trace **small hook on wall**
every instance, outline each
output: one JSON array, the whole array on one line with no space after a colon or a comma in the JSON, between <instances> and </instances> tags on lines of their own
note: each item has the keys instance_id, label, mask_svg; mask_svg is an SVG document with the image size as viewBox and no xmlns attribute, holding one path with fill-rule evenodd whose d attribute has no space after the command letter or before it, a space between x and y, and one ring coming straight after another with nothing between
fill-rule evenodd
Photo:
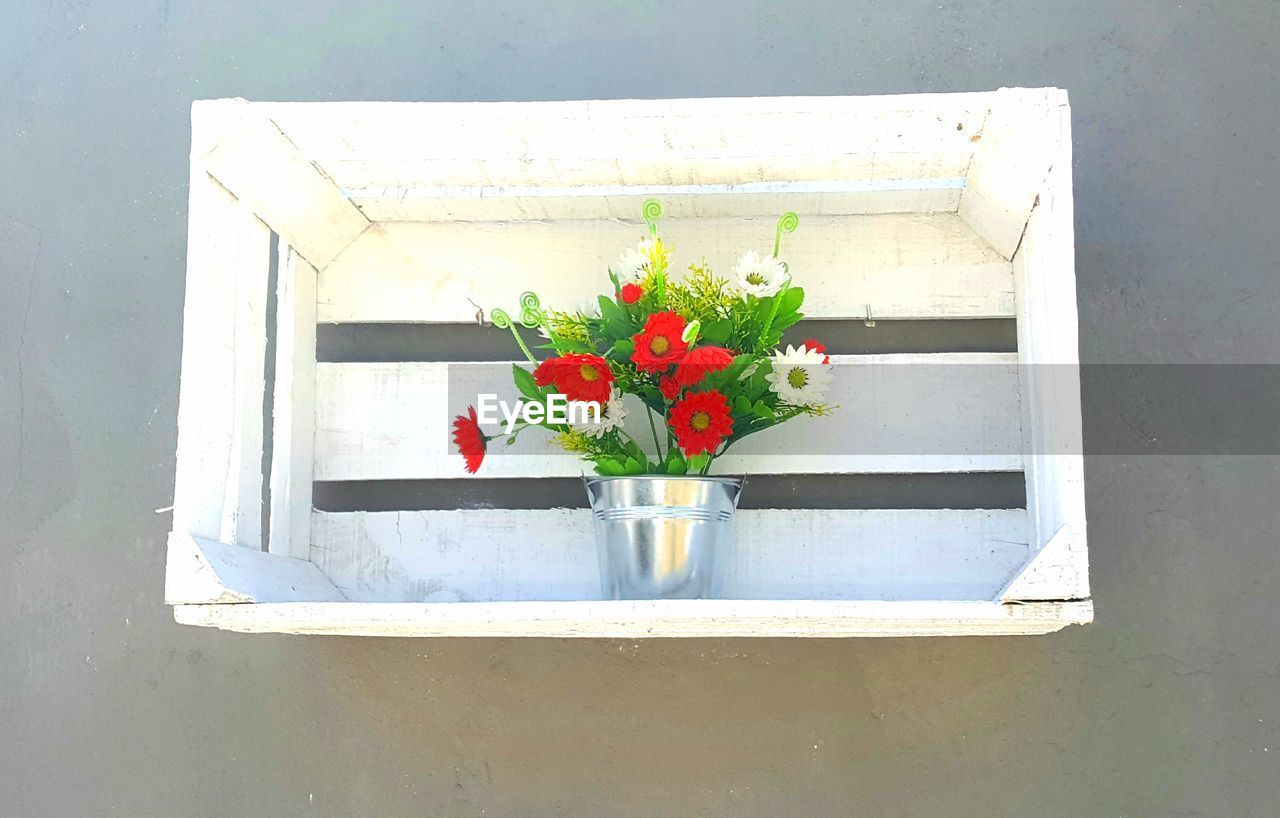
<instances>
[{"instance_id":1,"label":"small hook on wall","mask_svg":"<svg viewBox=\"0 0 1280 818\"><path fill-rule=\"evenodd\" d=\"M468 297L467 299L476 309L475 315L477 324L482 327L485 326L484 311L482 307Z\"/></svg>"},{"instance_id":2,"label":"small hook on wall","mask_svg":"<svg viewBox=\"0 0 1280 818\"><path fill-rule=\"evenodd\" d=\"M875 327L876 323L873 317L871 308L869 304L865 305L865 313L864 326L869 327Z\"/></svg>"}]
</instances>

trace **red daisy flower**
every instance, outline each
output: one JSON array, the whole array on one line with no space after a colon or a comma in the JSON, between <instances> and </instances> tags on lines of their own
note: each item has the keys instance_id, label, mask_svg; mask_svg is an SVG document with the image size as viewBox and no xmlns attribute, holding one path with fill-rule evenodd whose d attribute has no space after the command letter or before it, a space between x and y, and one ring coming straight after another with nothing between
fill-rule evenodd
<instances>
[{"instance_id":1,"label":"red daisy flower","mask_svg":"<svg viewBox=\"0 0 1280 818\"><path fill-rule=\"evenodd\" d=\"M683 357L689 346L680 338L686 326L685 319L674 312L668 311L650 315L643 331L633 336L634 349L631 359L640 370L654 372L663 371Z\"/></svg>"},{"instance_id":2,"label":"red daisy flower","mask_svg":"<svg viewBox=\"0 0 1280 818\"><path fill-rule=\"evenodd\" d=\"M706 374L722 370L729 366L733 361L733 353L723 348L715 346L704 346L689 351L678 364L674 376L675 382L681 386L692 386L701 381Z\"/></svg>"},{"instance_id":3,"label":"red daisy flower","mask_svg":"<svg viewBox=\"0 0 1280 818\"><path fill-rule=\"evenodd\" d=\"M465 467L468 472L473 474L478 471L486 453L487 437L481 432L477 419L477 414L474 407L468 406L469 415L457 415L453 423L454 432L453 437L454 441L465 460Z\"/></svg>"},{"instance_id":4,"label":"red daisy flower","mask_svg":"<svg viewBox=\"0 0 1280 818\"><path fill-rule=\"evenodd\" d=\"M663 375L658 382L658 386L659 390L666 400L670 401L675 399L681 391L681 387L674 378L668 375Z\"/></svg>"},{"instance_id":5,"label":"red daisy flower","mask_svg":"<svg viewBox=\"0 0 1280 818\"><path fill-rule=\"evenodd\" d=\"M635 283L628 283L622 286L620 294L623 303L629 305L636 303L643 296L643 288Z\"/></svg>"},{"instance_id":6,"label":"red daisy flower","mask_svg":"<svg viewBox=\"0 0 1280 818\"><path fill-rule=\"evenodd\" d=\"M533 371L535 382L538 386L554 385L570 401L595 402L603 406L609 399L614 378L604 358L593 354L571 353L544 361Z\"/></svg>"},{"instance_id":7,"label":"red daisy flower","mask_svg":"<svg viewBox=\"0 0 1280 818\"><path fill-rule=\"evenodd\" d=\"M669 415L669 425L676 437L680 450L688 457L704 452L713 453L725 437L732 433L733 425L728 402L724 395L714 389L705 392L690 394L671 408Z\"/></svg>"},{"instance_id":8,"label":"red daisy flower","mask_svg":"<svg viewBox=\"0 0 1280 818\"><path fill-rule=\"evenodd\" d=\"M802 347L821 354L825 354L826 350L825 345L814 339L809 339L802 342ZM830 356L825 356L823 363L828 365L830 362Z\"/></svg>"}]
</instances>

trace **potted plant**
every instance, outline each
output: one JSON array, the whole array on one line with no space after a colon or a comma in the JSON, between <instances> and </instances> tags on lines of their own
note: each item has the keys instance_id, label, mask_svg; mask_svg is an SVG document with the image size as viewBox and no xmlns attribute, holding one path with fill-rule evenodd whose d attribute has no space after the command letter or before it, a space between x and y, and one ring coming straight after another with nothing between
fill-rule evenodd
<instances>
[{"instance_id":1,"label":"potted plant","mask_svg":"<svg viewBox=\"0 0 1280 818\"><path fill-rule=\"evenodd\" d=\"M789 267L779 258L781 237L797 229L797 214L785 213L778 222L772 256L746 251L727 280L715 275L705 261L693 264L678 278L671 275L670 249L657 233L663 206L652 198L643 204L650 235L633 248L625 250L608 274L614 290L589 311L544 310L535 293L522 294L520 324L542 332L549 357L539 361L517 331L516 324L504 310L492 310L493 325L510 330L533 369L513 364L514 381L525 402L544 411L526 413L504 431L484 432L473 406L454 420L454 439L469 472L476 472L493 441L538 426L554 434L556 443L591 464L597 476L583 478L595 517L605 598L697 598L717 594L717 554L731 543L731 525L745 477L710 475L715 460L741 439L801 415L827 415L831 409L823 400L832 379L830 360L817 340L780 348L783 333L802 318L803 289L791 286ZM569 410L558 416L553 410L557 402Z\"/></svg>"}]
</instances>

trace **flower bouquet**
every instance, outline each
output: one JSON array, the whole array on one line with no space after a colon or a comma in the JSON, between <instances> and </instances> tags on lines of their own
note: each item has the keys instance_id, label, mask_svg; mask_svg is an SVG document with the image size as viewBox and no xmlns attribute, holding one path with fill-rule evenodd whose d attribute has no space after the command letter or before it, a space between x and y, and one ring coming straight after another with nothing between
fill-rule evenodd
<instances>
[{"instance_id":1,"label":"flower bouquet","mask_svg":"<svg viewBox=\"0 0 1280 818\"><path fill-rule=\"evenodd\" d=\"M509 330L533 369L513 364L513 377L527 410L504 430L482 430L474 405L454 420L454 439L469 471L475 474L496 438L512 440L534 425L552 433L559 446L589 462L598 476L585 481L597 522L606 597L704 596L715 590L714 553L726 540L743 479L708 476L715 460L741 439L801 415L827 415L832 409L823 400L833 376L823 345L813 340L780 348L783 333L801 319L804 294L779 256L782 236L797 229L798 216L787 212L778 222L771 256L748 251L740 257L730 280L715 275L703 259L678 278L671 274L671 250L657 233L662 204L648 199L643 211L650 234L607 271L613 290L589 310L544 310L534 293L523 293L519 324L542 333L549 356L539 362L505 310L492 310L493 325ZM669 552L673 542L681 543L681 557L667 566L654 550L660 545Z\"/></svg>"}]
</instances>

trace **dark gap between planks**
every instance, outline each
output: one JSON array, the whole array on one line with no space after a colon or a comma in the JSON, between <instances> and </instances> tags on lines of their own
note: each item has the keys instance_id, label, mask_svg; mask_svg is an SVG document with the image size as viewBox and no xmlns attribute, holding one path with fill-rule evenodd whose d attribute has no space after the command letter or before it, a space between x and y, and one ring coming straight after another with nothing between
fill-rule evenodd
<instances>
[{"instance_id":1,"label":"dark gap between planks","mask_svg":"<svg viewBox=\"0 0 1280 818\"><path fill-rule=\"evenodd\" d=\"M321 362L402 362L509 361L521 356L508 331L471 324L417 324L347 323L317 325L317 360ZM828 354L868 354L968 352L1017 352L1015 319L875 320L875 327L867 327L862 319L846 320L804 320L787 332L783 342L797 345L811 336L825 343ZM531 347L545 342L537 333L523 329L524 337Z\"/></svg>"},{"instance_id":2,"label":"dark gap between planks","mask_svg":"<svg viewBox=\"0 0 1280 818\"><path fill-rule=\"evenodd\" d=\"M278 321L277 311L278 307L277 288L279 276L279 254L280 238L273 230L269 235L267 290L265 300L264 388L262 408L262 434L260 535L261 549L266 552L269 548L271 504L271 475L273 463L273 423Z\"/></svg>"},{"instance_id":3,"label":"dark gap between planks","mask_svg":"<svg viewBox=\"0 0 1280 818\"><path fill-rule=\"evenodd\" d=\"M997 509L1026 508L1025 485L1022 471L942 474L818 474L749 476L740 507L779 509ZM313 506L324 512L448 510L461 509L538 509L587 507L581 478L496 478L483 480L459 479L324 481L313 483Z\"/></svg>"}]
</instances>

